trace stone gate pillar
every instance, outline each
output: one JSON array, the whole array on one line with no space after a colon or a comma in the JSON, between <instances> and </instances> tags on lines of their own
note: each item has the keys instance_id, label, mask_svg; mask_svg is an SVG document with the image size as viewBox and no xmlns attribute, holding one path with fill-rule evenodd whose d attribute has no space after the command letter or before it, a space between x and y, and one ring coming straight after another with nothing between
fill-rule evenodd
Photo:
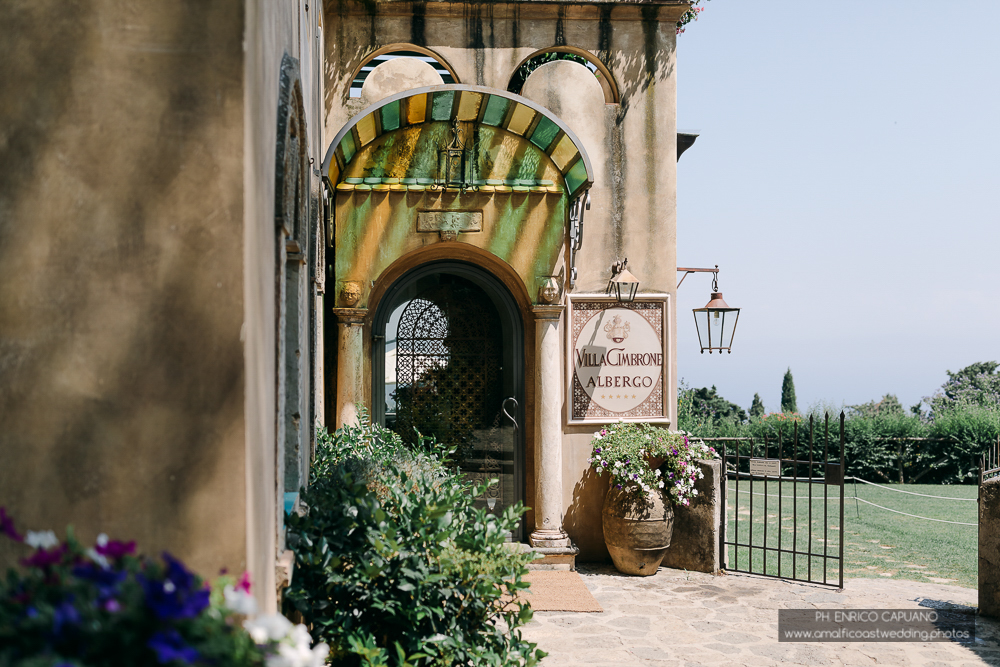
<instances>
[{"instance_id":1,"label":"stone gate pillar","mask_svg":"<svg viewBox=\"0 0 1000 667\"><path fill-rule=\"evenodd\" d=\"M337 367L336 427L358 424L357 404L363 402L365 393L364 380L364 364L363 325L367 310L362 308L334 308L333 311L338 320Z\"/></svg>"},{"instance_id":2,"label":"stone gate pillar","mask_svg":"<svg viewBox=\"0 0 1000 667\"><path fill-rule=\"evenodd\" d=\"M978 532L978 598L979 614L996 618L1000 617L1000 476L980 482L978 500L979 527Z\"/></svg>"},{"instance_id":3,"label":"stone gate pillar","mask_svg":"<svg viewBox=\"0 0 1000 667\"><path fill-rule=\"evenodd\" d=\"M563 529L562 502L562 368L563 364L559 322L565 306L533 306L536 327L535 422L535 527L529 538L533 547L550 548L569 548L571 544L568 536Z\"/></svg>"}]
</instances>

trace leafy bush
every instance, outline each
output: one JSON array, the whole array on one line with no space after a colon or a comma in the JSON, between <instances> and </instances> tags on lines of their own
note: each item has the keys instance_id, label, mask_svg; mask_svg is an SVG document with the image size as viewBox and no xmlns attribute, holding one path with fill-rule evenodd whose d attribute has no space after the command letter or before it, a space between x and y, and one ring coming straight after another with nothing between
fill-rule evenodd
<instances>
[{"instance_id":1,"label":"leafy bush","mask_svg":"<svg viewBox=\"0 0 1000 667\"><path fill-rule=\"evenodd\" d=\"M362 418L362 424L320 436L310 487L302 496L309 508L308 515L288 517L289 544L296 554L296 576L285 596L286 610L299 613L317 636L330 643L333 656L344 665L533 665L545 654L523 639L518 627L531 619L531 610L514 602L517 591L528 587L522 580L528 558L506 548L506 536L517 527L522 506L509 507L499 517L473 507L473 498L483 490L471 486L444 465L442 453L434 443L421 440L416 451L405 448L397 435Z\"/></svg>"},{"instance_id":2,"label":"leafy bush","mask_svg":"<svg viewBox=\"0 0 1000 667\"><path fill-rule=\"evenodd\" d=\"M69 529L67 539L61 543L52 531L18 533L11 518L0 507L0 533L34 548L32 554L23 560L24 570L9 569L5 581L0 581L0 666L46 667L121 666L168 664L227 666L318 667L326 657L325 646L310 649L311 638L304 626L295 627L285 618L264 617L247 622L248 633L237 623L238 615L256 612L246 576L237 586L227 585L224 579L214 591L176 559L164 553L161 560L135 557L135 543L110 540L102 534L92 548L84 549Z\"/></svg>"},{"instance_id":3,"label":"leafy bush","mask_svg":"<svg viewBox=\"0 0 1000 667\"><path fill-rule=\"evenodd\" d=\"M901 454L909 454L902 459L904 479L911 478L927 467L927 453L920 448L914 447L915 442L907 442L907 438L921 438L927 435L926 426L917 416L894 410L865 412L853 411L850 417L845 420L845 445L847 464L847 474L869 480L898 481ZM839 432L831 425L831 441L839 452Z\"/></svg>"},{"instance_id":4,"label":"leafy bush","mask_svg":"<svg viewBox=\"0 0 1000 667\"><path fill-rule=\"evenodd\" d=\"M934 419L930 427L930 435L937 440L937 446L927 452L927 458L931 460L935 470L931 480L946 483L977 482L979 456L1000 439L1000 406L981 405L959 402L947 408L935 410Z\"/></svg>"}]
</instances>

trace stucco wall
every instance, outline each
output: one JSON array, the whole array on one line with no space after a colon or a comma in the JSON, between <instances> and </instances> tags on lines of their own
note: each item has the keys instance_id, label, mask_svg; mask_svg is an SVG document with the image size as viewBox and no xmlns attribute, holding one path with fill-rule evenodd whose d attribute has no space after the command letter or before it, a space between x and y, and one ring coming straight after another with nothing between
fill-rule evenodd
<instances>
[{"instance_id":1,"label":"stucco wall","mask_svg":"<svg viewBox=\"0 0 1000 667\"><path fill-rule=\"evenodd\" d=\"M243 321L243 2L234 0L176 3L66 2L10 0L0 4L0 296L0 500L24 528L64 530L71 523L85 542L102 532L137 541L146 554L169 549L202 573L242 569L245 560L244 373L240 332ZM0 540L0 561L5 565L21 554L8 540Z\"/></svg>"},{"instance_id":2,"label":"stucco wall","mask_svg":"<svg viewBox=\"0 0 1000 667\"><path fill-rule=\"evenodd\" d=\"M275 445L280 438L275 410L278 404L276 279L278 262L283 262L275 210L276 154L279 92L282 58L286 54L296 59L301 82L308 154L318 164L322 159L322 123L317 120L322 98L321 64L322 32L318 5L296 0L277 2L254 0L247 3L245 121L242 138L245 142L243 196L245 210L243 236L245 324L246 403L247 434L245 446L246 480L249 501L246 510L248 564L258 597L268 609L276 605L275 559L284 548L283 535L284 452ZM321 181L309 165L308 190L316 208L310 207L311 224L318 224ZM322 378L322 339L318 335L313 353L318 364L317 377ZM311 326L322 331L322 301L316 302L317 319ZM322 406L322 394L316 393L317 405ZM322 421L322 409L315 415Z\"/></svg>"},{"instance_id":3,"label":"stucco wall","mask_svg":"<svg viewBox=\"0 0 1000 667\"><path fill-rule=\"evenodd\" d=\"M310 158L322 160L322 18L302 0L207 0L195 3L48 2L14 0L0 5L0 170L0 501L24 528L62 530L70 523L85 542L102 532L137 541L145 554L169 550L206 576L249 568L264 608L275 607L275 558L281 546L280 453L276 443L275 200L276 128L280 67L285 53L298 59ZM314 228L320 217L320 178L310 167L307 198L309 221ZM0 567L21 556L20 547L0 539ZM318 314L307 323L314 333L322 331L322 304L310 289ZM322 345L312 348L316 378L322 379ZM303 419L323 419L320 401Z\"/></svg>"}]
</instances>

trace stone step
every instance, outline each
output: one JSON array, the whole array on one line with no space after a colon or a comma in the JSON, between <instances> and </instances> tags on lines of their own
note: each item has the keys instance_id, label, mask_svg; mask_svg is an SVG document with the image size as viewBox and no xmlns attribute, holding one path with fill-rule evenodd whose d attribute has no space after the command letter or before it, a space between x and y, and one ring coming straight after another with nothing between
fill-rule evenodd
<instances>
[{"instance_id":1,"label":"stone step","mask_svg":"<svg viewBox=\"0 0 1000 667\"><path fill-rule=\"evenodd\" d=\"M538 570L565 570L574 571L576 557L579 553L579 549L574 545L567 547L533 547L529 544L510 542L507 547L520 553L530 552L535 554L535 558L527 567L529 571Z\"/></svg>"}]
</instances>

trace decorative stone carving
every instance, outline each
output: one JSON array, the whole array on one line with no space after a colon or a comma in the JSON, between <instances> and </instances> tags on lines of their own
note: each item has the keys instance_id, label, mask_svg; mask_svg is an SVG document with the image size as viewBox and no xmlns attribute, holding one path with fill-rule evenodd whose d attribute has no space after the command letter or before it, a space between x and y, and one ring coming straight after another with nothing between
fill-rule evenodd
<instances>
[{"instance_id":1,"label":"decorative stone carving","mask_svg":"<svg viewBox=\"0 0 1000 667\"><path fill-rule=\"evenodd\" d=\"M358 303L362 295L362 286L361 282L353 281L343 282L343 287L341 293L341 299L344 305L348 307L353 307Z\"/></svg>"},{"instance_id":2,"label":"decorative stone carving","mask_svg":"<svg viewBox=\"0 0 1000 667\"><path fill-rule=\"evenodd\" d=\"M540 304L556 304L560 301L562 289L560 281L558 276L545 276L539 290L539 294L538 299Z\"/></svg>"}]
</instances>

